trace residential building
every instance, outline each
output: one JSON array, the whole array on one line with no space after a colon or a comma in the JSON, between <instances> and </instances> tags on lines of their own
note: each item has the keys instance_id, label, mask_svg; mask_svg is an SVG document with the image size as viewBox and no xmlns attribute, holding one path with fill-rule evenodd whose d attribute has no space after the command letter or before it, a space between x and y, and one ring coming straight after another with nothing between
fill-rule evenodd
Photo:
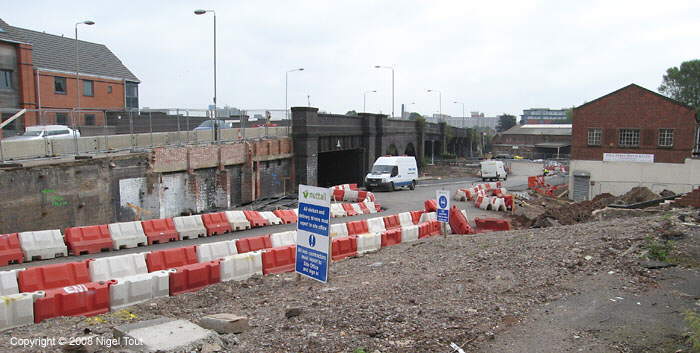
<instances>
[{"instance_id":1,"label":"residential building","mask_svg":"<svg viewBox=\"0 0 700 353\"><path fill-rule=\"evenodd\" d=\"M570 165L570 197L576 200L591 199L600 193L622 194L636 186L645 186L658 193L665 189L677 192L688 192L700 185L700 149L699 121L696 109L635 84L631 84L625 87L575 108L573 113L572 154Z\"/></svg>"},{"instance_id":2,"label":"residential building","mask_svg":"<svg viewBox=\"0 0 700 353\"><path fill-rule=\"evenodd\" d=\"M466 128L481 128L486 129L495 130L498 123L498 117L486 117L483 112L471 112L469 117L448 117L446 120L447 124L455 127Z\"/></svg>"},{"instance_id":3,"label":"residential building","mask_svg":"<svg viewBox=\"0 0 700 353\"><path fill-rule=\"evenodd\" d=\"M77 41L77 56L79 72L76 78L76 40L72 38L11 26L0 19L0 108L8 108L2 116L4 120L12 114L7 111L26 108L29 112L15 125L62 124L76 126L102 125L104 121L104 110L138 109L138 85L140 81L105 45L83 41ZM81 113L74 112L79 105Z\"/></svg>"},{"instance_id":4,"label":"residential building","mask_svg":"<svg viewBox=\"0 0 700 353\"><path fill-rule=\"evenodd\" d=\"M564 158L569 156L572 136L572 126L568 124L543 124L539 125L516 125L506 131L499 133L493 138L492 143L494 154L506 154L517 155L532 159L549 158Z\"/></svg>"},{"instance_id":5,"label":"residential building","mask_svg":"<svg viewBox=\"0 0 700 353\"><path fill-rule=\"evenodd\" d=\"M569 123L567 119L566 109L533 108L532 108L523 110L523 114L521 116L520 125L546 124L565 124Z\"/></svg>"}]
</instances>

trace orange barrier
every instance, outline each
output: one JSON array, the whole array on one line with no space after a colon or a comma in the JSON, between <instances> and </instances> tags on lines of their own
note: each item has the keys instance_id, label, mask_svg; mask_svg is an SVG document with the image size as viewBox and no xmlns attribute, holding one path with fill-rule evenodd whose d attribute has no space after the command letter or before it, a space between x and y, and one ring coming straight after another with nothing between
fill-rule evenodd
<instances>
[{"instance_id":1,"label":"orange barrier","mask_svg":"<svg viewBox=\"0 0 700 353\"><path fill-rule=\"evenodd\" d=\"M469 224L468 220L456 206L452 206L450 209L449 222L450 227L452 231L452 233L457 234L474 234L473 230Z\"/></svg>"},{"instance_id":2,"label":"orange barrier","mask_svg":"<svg viewBox=\"0 0 700 353\"><path fill-rule=\"evenodd\" d=\"M401 228L397 228L395 229L387 230L381 234L381 247L384 247L399 244L401 243Z\"/></svg>"},{"instance_id":3,"label":"orange barrier","mask_svg":"<svg viewBox=\"0 0 700 353\"><path fill-rule=\"evenodd\" d=\"M174 268L169 275L169 292L171 296L178 295L184 293L193 292L216 283L221 282L221 270L219 260L190 264Z\"/></svg>"},{"instance_id":4,"label":"orange barrier","mask_svg":"<svg viewBox=\"0 0 700 353\"><path fill-rule=\"evenodd\" d=\"M246 218L250 223L251 227L258 227L267 226L269 225L269 221L263 217L262 216L258 211L246 210L243 211L243 212Z\"/></svg>"},{"instance_id":5,"label":"orange barrier","mask_svg":"<svg viewBox=\"0 0 700 353\"><path fill-rule=\"evenodd\" d=\"M367 214L371 213L369 209L365 203L363 202L359 202L358 204L363 213L363 214Z\"/></svg>"},{"instance_id":6,"label":"orange barrier","mask_svg":"<svg viewBox=\"0 0 700 353\"><path fill-rule=\"evenodd\" d=\"M475 218L476 230L477 232L500 231L507 231L512 229L510 221L504 219L494 218L480 218Z\"/></svg>"},{"instance_id":7,"label":"orange barrier","mask_svg":"<svg viewBox=\"0 0 700 353\"><path fill-rule=\"evenodd\" d=\"M384 222L386 230L387 229L400 228L401 226L399 217L395 214L396 215L387 216L383 217Z\"/></svg>"},{"instance_id":8,"label":"orange barrier","mask_svg":"<svg viewBox=\"0 0 700 353\"><path fill-rule=\"evenodd\" d=\"M353 236L345 237L333 238L332 243L332 260L337 261L353 256L357 256L357 238Z\"/></svg>"},{"instance_id":9,"label":"orange barrier","mask_svg":"<svg viewBox=\"0 0 700 353\"><path fill-rule=\"evenodd\" d=\"M18 283L20 292L30 292L57 288L91 282L90 278L87 261L74 262L33 267L18 272Z\"/></svg>"},{"instance_id":10,"label":"orange barrier","mask_svg":"<svg viewBox=\"0 0 700 353\"><path fill-rule=\"evenodd\" d=\"M365 191L358 191L358 195L357 202L361 202L366 200L367 199L370 201L375 201L375 197L373 193Z\"/></svg>"},{"instance_id":11,"label":"orange barrier","mask_svg":"<svg viewBox=\"0 0 700 353\"><path fill-rule=\"evenodd\" d=\"M342 203L342 206L343 208L346 212L347 216L354 216L358 214L353 208L351 204L347 203Z\"/></svg>"},{"instance_id":12,"label":"orange barrier","mask_svg":"<svg viewBox=\"0 0 700 353\"><path fill-rule=\"evenodd\" d=\"M4 234L0 235L0 266L4 266L13 263L22 263L24 257L21 249L19 240L18 233L12 233L10 234Z\"/></svg>"},{"instance_id":13,"label":"orange barrier","mask_svg":"<svg viewBox=\"0 0 700 353\"><path fill-rule=\"evenodd\" d=\"M108 225L97 225L93 226L77 227L66 228L64 231L64 240L67 246L70 255L77 255L97 253L103 251L111 251L113 246L113 245Z\"/></svg>"},{"instance_id":14,"label":"orange barrier","mask_svg":"<svg viewBox=\"0 0 700 353\"><path fill-rule=\"evenodd\" d=\"M424 202L425 212L436 212L438 207L437 206L437 201L433 199L431 200L427 200Z\"/></svg>"},{"instance_id":15,"label":"orange barrier","mask_svg":"<svg viewBox=\"0 0 700 353\"><path fill-rule=\"evenodd\" d=\"M289 245L287 246L272 248L262 252L263 275L276 274L294 271L296 250L296 245Z\"/></svg>"},{"instance_id":16,"label":"orange barrier","mask_svg":"<svg viewBox=\"0 0 700 353\"><path fill-rule=\"evenodd\" d=\"M34 322L39 323L45 319L61 316L92 316L102 314L108 312L110 308L110 298L109 287L116 281L109 281L105 282L92 282L81 284L46 290L44 296L35 299L34 306Z\"/></svg>"},{"instance_id":17,"label":"orange barrier","mask_svg":"<svg viewBox=\"0 0 700 353\"><path fill-rule=\"evenodd\" d=\"M270 235L262 235L264 236L259 236L237 239L236 242L237 251L239 254L254 251L272 248L272 243Z\"/></svg>"},{"instance_id":18,"label":"orange barrier","mask_svg":"<svg viewBox=\"0 0 700 353\"><path fill-rule=\"evenodd\" d=\"M148 245L171 242L169 241L176 241L179 239L179 235L171 218L167 218L163 219L157 219L142 221L142 227L147 238Z\"/></svg>"},{"instance_id":19,"label":"orange barrier","mask_svg":"<svg viewBox=\"0 0 700 353\"><path fill-rule=\"evenodd\" d=\"M274 210L273 213L278 217L286 224L296 223L297 221L297 216L294 210L288 210Z\"/></svg>"},{"instance_id":20,"label":"orange barrier","mask_svg":"<svg viewBox=\"0 0 700 353\"><path fill-rule=\"evenodd\" d=\"M410 211L411 216L412 218L413 224L418 224L423 213L425 213L425 211L423 210L420 210L416 211Z\"/></svg>"},{"instance_id":21,"label":"orange barrier","mask_svg":"<svg viewBox=\"0 0 700 353\"><path fill-rule=\"evenodd\" d=\"M154 251L147 254L146 257L146 264L149 272L159 271L191 264L198 262L196 252L196 246L187 246L178 248Z\"/></svg>"},{"instance_id":22,"label":"orange barrier","mask_svg":"<svg viewBox=\"0 0 700 353\"><path fill-rule=\"evenodd\" d=\"M217 213L213 213L205 214L201 215L202 220L207 231L207 236L216 235L220 235L225 233L232 232L232 228L224 212L219 212Z\"/></svg>"},{"instance_id":23,"label":"orange barrier","mask_svg":"<svg viewBox=\"0 0 700 353\"><path fill-rule=\"evenodd\" d=\"M512 195L504 195L503 197L505 205L508 210L513 211L515 210L514 196Z\"/></svg>"},{"instance_id":24,"label":"orange barrier","mask_svg":"<svg viewBox=\"0 0 700 353\"><path fill-rule=\"evenodd\" d=\"M441 228L440 223L436 220L433 220L419 224L419 238L424 238L441 234Z\"/></svg>"},{"instance_id":25,"label":"orange barrier","mask_svg":"<svg viewBox=\"0 0 700 353\"><path fill-rule=\"evenodd\" d=\"M335 201L343 201L344 199L344 197L345 191L341 189L335 189L333 190L332 199Z\"/></svg>"},{"instance_id":26,"label":"orange barrier","mask_svg":"<svg viewBox=\"0 0 700 353\"><path fill-rule=\"evenodd\" d=\"M382 212L382 208L381 204L375 201L374 200L374 205L377 212Z\"/></svg>"},{"instance_id":27,"label":"orange barrier","mask_svg":"<svg viewBox=\"0 0 700 353\"><path fill-rule=\"evenodd\" d=\"M366 220L359 220L357 221L347 222L346 225L348 232L349 236L361 234L369 233L368 224Z\"/></svg>"}]
</instances>

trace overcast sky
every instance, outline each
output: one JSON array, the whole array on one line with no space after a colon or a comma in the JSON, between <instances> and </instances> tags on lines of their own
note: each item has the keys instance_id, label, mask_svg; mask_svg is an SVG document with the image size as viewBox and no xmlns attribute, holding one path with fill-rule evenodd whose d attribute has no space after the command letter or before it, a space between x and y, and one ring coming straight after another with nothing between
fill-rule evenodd
<instances>
[{"instance_id":1,"label":"overcast sky","mask_svg":"<svg viewBox=\"0 0 700 353\"><path fill-rule=\"evenodd\" d=\"M289 106L307 105L307 93L313 106L329 112L362 111L363 91L378 90L367 95L367 111L391 113L391 70L375 69L373 65L389 65L395 68L396 115L400 113L400 104L416 102L407 109L429 115L438 112L438 95L426 92L426 88L442 91L442 112L455 116L462 115L462 106L453 101L465 102L466 111L483 111L489 116L505 113L520 115L523 109L534 107L558 108L579 105L633 82L656 91L667 68L698 57L700 1L529 1L525 0L509 1L229 1L30 1L4 0L0 17L10 25L73 37L73 23L91 18L97 25L80 27L79 38L107 45L140 80L140 105L149 107L207 108L213 94L213 16L194 16L196 7L217 10L218 104L246 108L284 109L284 72L300 66L306 70L289 74Z\"/></svg>"}]
</instances>

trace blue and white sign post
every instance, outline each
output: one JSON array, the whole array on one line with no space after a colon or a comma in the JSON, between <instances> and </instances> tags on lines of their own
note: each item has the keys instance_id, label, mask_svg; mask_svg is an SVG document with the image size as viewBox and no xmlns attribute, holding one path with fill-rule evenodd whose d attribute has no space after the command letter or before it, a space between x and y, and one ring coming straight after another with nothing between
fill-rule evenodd
<instances>
[{"instance_id":1,"label":"blue and white sign post","mask_svg":"<svg viewBox=\"0 0 700 353\"><path fill-rule=\"evenodd\" d=\"M328 269L331 257L330 224L330 189L304 185L299 185L298 220L297 224L296 255L295 272L315 280L325 283L328 279Z\"/></svg>"},{"instance_id":2,"label":"blue and white sign post","mask_svg":"<svg viewBox=\"0 0 700 353\"><path fill-rule=\"evenodd\" d=\"M437 210L437 220L442 223L442 230L443 236L447 236L446 228L445 224L449 222L449 212L450 208L449 191L445 190L436 190Z\"/></svg>"}]
</instances>

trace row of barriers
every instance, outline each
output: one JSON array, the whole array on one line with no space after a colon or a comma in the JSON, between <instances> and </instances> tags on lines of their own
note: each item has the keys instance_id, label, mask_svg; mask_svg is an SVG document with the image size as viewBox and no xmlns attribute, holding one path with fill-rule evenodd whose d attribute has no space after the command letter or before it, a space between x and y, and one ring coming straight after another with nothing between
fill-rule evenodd
<instances>
[{"instance_id":1,"label":"row of barriers","mask_svg":"<svg viewBox=\"0 0 700 353\"><path fill-rule=\"evenodd\" d=\"M483 210L504 211L514 211L515 207L514 196L508 193L506 189L502 187L501 182L493 182L489 183L477 184L469 188L461 189L457 190L453 198L458 201L474 201L476 207Z\"/></svg>"}]
</instances>

